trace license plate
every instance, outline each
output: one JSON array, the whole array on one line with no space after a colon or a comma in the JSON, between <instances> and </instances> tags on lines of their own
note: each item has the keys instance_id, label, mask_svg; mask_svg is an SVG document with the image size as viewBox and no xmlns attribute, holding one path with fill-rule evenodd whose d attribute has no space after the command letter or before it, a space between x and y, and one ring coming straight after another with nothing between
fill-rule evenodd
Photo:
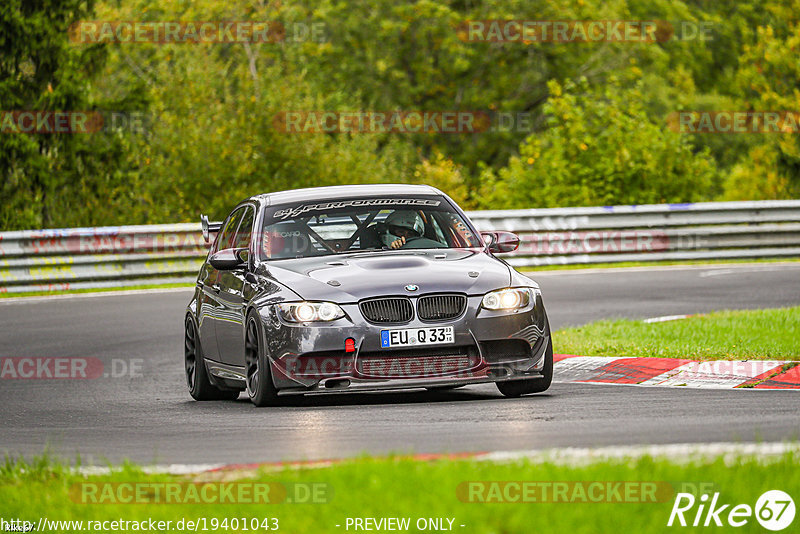
<instances>
[{"instance_id":1,"label":"license plate","mask_svg":"<svg viewBox=\"0 0 800 534\"><path fill-rule=\"evenodd\" d=\"M386 348L408 346L430 345L441 344L450 344L454 343L454 329L451 325L447 327L431 327L404 329L381 330L381 347Z\"/></svg>"}]
</instances>

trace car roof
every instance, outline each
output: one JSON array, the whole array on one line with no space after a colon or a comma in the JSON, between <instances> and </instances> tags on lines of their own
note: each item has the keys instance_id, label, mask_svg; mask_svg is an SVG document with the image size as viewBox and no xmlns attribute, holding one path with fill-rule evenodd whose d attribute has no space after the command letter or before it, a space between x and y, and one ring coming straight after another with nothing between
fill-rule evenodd
<instances>
[{"instance_id":1,"label":"car roof","mask_svg":"<svg viewBox=\"0 0 800 534\"><path fill-rule=\"evenodd\" d=\"M306 188L275 192L253 196L250 200L256 200L266 205L301 202L311 200L335 200L356 197L382 195L399 195L442 194L439 190L428 185L410 184L362 184L358 185L346 185Z\"/></svg>"}]
</instances>

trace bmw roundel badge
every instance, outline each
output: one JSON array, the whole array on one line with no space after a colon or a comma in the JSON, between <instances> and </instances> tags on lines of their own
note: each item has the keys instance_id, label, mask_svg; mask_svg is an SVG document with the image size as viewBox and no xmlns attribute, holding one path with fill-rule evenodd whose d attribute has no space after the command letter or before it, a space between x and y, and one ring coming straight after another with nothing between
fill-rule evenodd
<instances>
[{"instance_id":1,"label":"bmw roundel badge","mask_svg":"<svg viewBox=\"0 0 800 534\"><path fill-rule=\"evenodd\" d=\"M419 289L417 285L413 284L409 284L405 286L405 289L410 292L416 291Z\"/></svg>"}]
</instances>

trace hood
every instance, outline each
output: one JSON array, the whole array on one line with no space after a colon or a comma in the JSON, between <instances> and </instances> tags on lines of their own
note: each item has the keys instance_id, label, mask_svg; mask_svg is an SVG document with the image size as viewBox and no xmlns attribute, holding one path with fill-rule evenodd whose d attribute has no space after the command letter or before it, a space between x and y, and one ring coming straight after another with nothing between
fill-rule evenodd
<instances>
[{"instance_id":1,"label":"hood","mask_svg":"<svg viewBox=\"0 0 800 534\"><path fill-rule=\"evenodd\" d=\"M479 295L491 290L508 286L511 281L511 270L505 263L483 252L449 249L445 250L390 251L282 260L268 263L268 269L271 277L288 287L305 299L314 300L327 300L339 303L352 303L368 297L395 295L413 296L436 292L459 292L471 295ZM418 289L412 292L405 290L407 284L417 285Z\"/></svg>"}]
</instances>

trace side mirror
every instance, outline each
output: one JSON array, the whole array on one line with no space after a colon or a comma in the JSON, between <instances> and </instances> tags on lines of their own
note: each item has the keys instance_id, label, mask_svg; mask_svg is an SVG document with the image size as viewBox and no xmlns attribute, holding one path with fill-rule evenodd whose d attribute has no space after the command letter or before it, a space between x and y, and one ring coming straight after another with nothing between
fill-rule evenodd
<instances>
[{"instance_id":1,"label":"side mirror","mask_svg":"<svg viewBox=\"0 0 800 534\"><path fill-rule=\"evenodd\" d=\"M206 244L210 244L210 234L219 232L222 224L221 222L210 222L206 215L201 214L200 218L201 220L202 235Z\"/></svg>"},{"instance_id":2,"label":"side mirror","mask_svg":"<svg viewBox=\"0 0 800 534\"><path fill-rule=\"evenodd\" d=\"M233 248L231 249L223 249L213 254L209 259L209 263L216 269L222 271L229 270L233 270L246 267L249 255L248 249L244 248Z\"/></svg>"},{"instance_id":3,"label":"side mirror","mask_svg":"<svg viewBox=\"0 0 800 534\"><path fill-rule=\"evenodd\" d=\"M481 235L488 247L488 250L493 253L502 253L515 251L519 247L520 241L519 237L511 232L500 231L496 232L481 232Z\"/></svg>"}]
</instances>

